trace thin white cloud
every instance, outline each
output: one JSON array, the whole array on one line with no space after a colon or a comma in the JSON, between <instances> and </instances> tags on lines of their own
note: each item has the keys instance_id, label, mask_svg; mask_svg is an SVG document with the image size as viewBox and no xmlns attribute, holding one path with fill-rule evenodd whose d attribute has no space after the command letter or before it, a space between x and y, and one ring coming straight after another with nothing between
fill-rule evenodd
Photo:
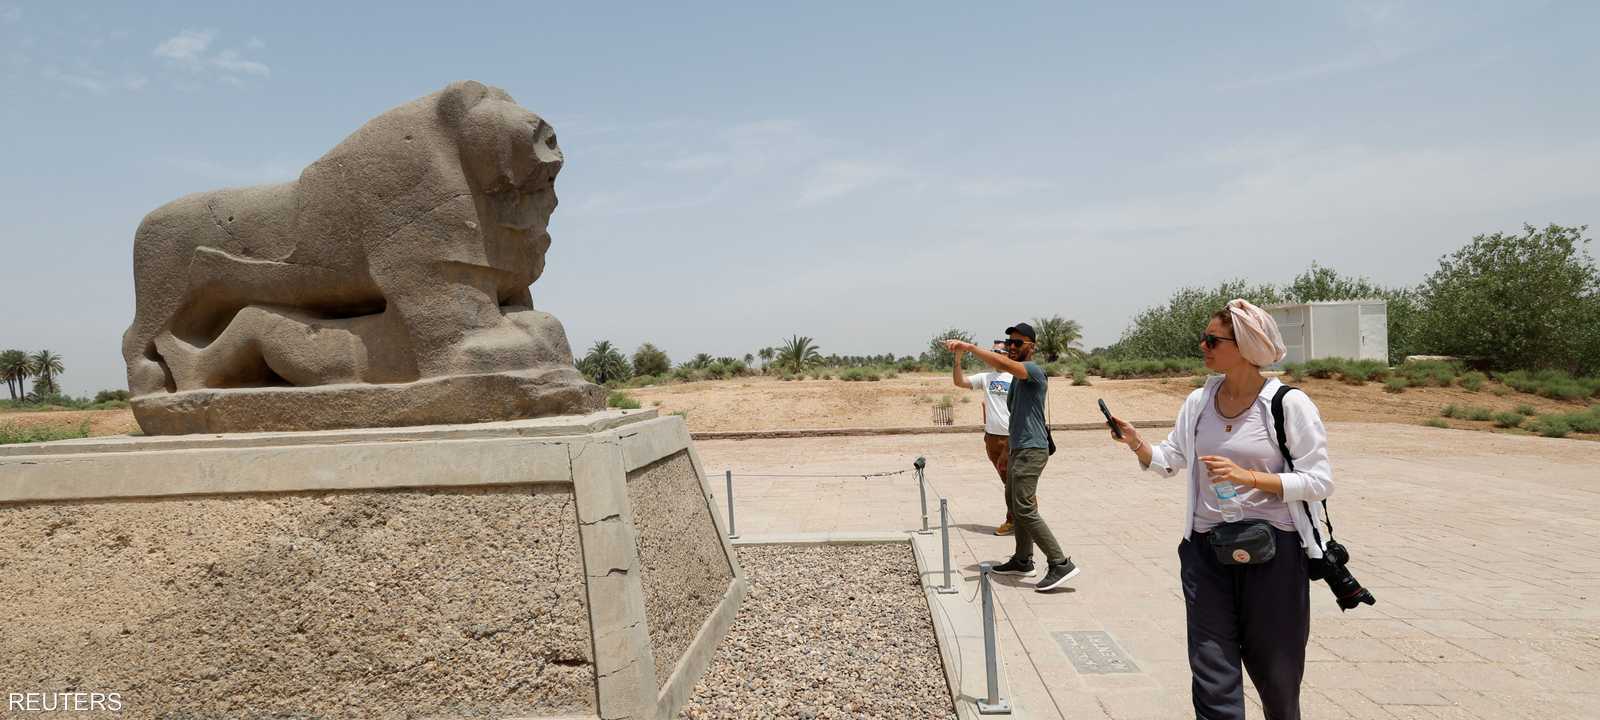
<instances>
[{"instance_id":1,"label":"thin white cloud","mask_svg":"<svg viewBox=\"0 0 1600 720\"><path fill-rule=\"evenodd\" d=\"M271 77L270 67L261 61L245 57L238 49L228 48L212 54L208 53L216 36L215 31L186 29L160 43L153 52L155 56L167 60L170 65L198 75L212 69L223 83L238 86L244 85L243 78L247 76L262 78ZM251 38L246 47L254 50L264 48L265 43L256 38Z\"/></svg>"},{"instance_id":2,"label":"thin white cloud","mask_svg":"<svg viewBox=\"0 0 1600 720\"><path fill-rule=\"evenodd\" d=\"M201 62L203 53L209 48L215 33L209 30L183 30L178 34L161 42L153 52L154 56L165 58L190 67L197 67Z\"/></svg>"},{"instance_id":3,"label":"thin white cloud","mask_svg":"<svg viewBox=\"0 0 1600 720\"><path fill-rule=\"evenodd\" d=\"M19 6L10 4L0 4L0 22L8 24L14 24L20 22L22 15L22 10Z\"/></svg>"},{"instance_id":4,"label":"thin white cloud","mask_svg":"<svg viewBox=\"0 0 1600 720\"><path fill-rule=\"evenodd\" d=\"M247 49L257 50L266 48L266 43L258 37L251 36L246 45Z\"/></svg>"},{"instance_id":5,"label":"thin white cloud","mask_svg":"<svg viewBox=\"0 0 1600 720\"><path fill-rule=\"evenodd\" d=\"M229 49L220 53L215 57L211 59L211 64L228 73L253 75L261 77L270 77L270 68L265 64L240 58L237 51Z\"/></svg>"},{"instance_id":6,"label":"thin white cloud","mask_svg":"<svg viewBox=\"0 0 1600 720\"><path fill-rule=\"evenodd\" d=\"M1222 175L1192 191L1151 196L1127 202L1081 206L1017 218L1007 226L1018 231L1064 232L1079 235L1189 231L1224 233L1243 228L1274 231L1295 227L1335 227L1354 221L1405 220L1409 222L1473 212L1513 211L1526 207L1595 195L1600 184L1600 141L1571 146L1547 147L1534 144L1385 150L1359 145L1307 146L1297 152L1258 156L1258 162ZM1180 159L1178 167L1192 164Z\"/></svg>"},{"instance_id":7,"label":"thin white cloud","mask_svg":"<svg viewBox=\"0 0 1600 720\"><path fill-rule=\"evenodd\" d=\"M118 77L102 71L85 60L79 59L72 70L65 71L53 66L44 67L39 73L43 78L62 87L84 91L94 95L103 96L117 89L133 92L141 91L148 83L148 77L135 73L125 73Z\"/></svg>"},{"instance_id":8,"label":"thin white cloud","mask_svg":"<svg viewBox=\"0 0 1600 720\"><path fill-rule=\"evenodd\" d=\"M52 67L47 67L42 72L43 76L47 79L65 86L80 89L96 95L105 95L110 89L109 84L99 78L86 74L64 72Z\"/></svg>"},{"instance_id":9,"label":"thin white cloud","mask_svg":"<svg viewBox=\"0 0 1600 720\"><path fill-rule=\"evenodd\" d=\"M1414 53L1412 49L1367 48L1330 60L1264 72L1223 82L1215 87L1220 91L1251 89L1313 81L1385 66L1406 58Z\"/></svg>"},{"instance_id":10,"label":"thin white cloud","mask_svg":"<svg viewBox=\"0 0 1600 720\"><path fill-rule=\"evenodd\" d=\"M883 162L856 160L830 160L815 165L802 182L795 202L800 206L814 205L860 192L894 179L907 176L906 171L895 165Z\"/></svg>"}]
</instances>

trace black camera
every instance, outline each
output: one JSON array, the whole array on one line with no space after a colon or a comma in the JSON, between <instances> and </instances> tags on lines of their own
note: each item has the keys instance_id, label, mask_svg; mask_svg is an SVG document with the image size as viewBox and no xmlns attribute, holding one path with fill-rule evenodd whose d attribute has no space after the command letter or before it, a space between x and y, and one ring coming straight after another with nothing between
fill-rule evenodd
<instances>
[{"instance_id":1,"label":"black camera","mask_svg":"<svg viewBox=\"0 0 1600 720\"><path fill-rule=\"evenodd\" d=\"M1320 561L1314 559L1307 570L1310 580L1324 580L1332 591L1341 610L1345 611L1355 608L1360 604L1375 605L1375 597L1354 578L1345 566L1349 560L1349 553L1343 545L1331 539L1325 545L1324 556Z\"/></svg>"}]
</instances>

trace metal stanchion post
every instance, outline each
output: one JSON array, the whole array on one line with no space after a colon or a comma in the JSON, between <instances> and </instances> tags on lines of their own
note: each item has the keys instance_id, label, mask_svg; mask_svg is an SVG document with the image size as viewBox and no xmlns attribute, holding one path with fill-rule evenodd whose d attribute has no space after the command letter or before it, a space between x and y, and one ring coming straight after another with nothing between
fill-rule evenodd
<instances>
[{"instance_id":1,"label":"metal stanchion post","mask_svg":"<svg viewBox=\"0 0 1600 720\"><path fill-rule=\"evenodd\" d=\"M937 588L937 592L944 594L958 593L958 589L953 586L948 525L948 518L947 499L942 497L939 499L941 526L941 531L943 550L943 558L944 586Z\"/></svg>"},{"instance_id":2,"label":"metal stanchion post","mask_svg":"<svg viewBox=\"0 0 1600 720\"><path fill-rule=\"evenodd\" d=\"M924 458L919 456L914 462L914 466L918 483L922 521L922 528L919 532L922 534L931 534L931 530L929 526L929 521L928 508L926 496L926 487L924 477L924 471L926 462Z\"/></svg>"},{"instance_id":3,"label":"metal stanchion post","mask_svg":"<svg viewBox=\"0 0 1600 720\"><path fill-rule=\"evenodd\" d=\"M980 589L982 601L982 619L984 634L985 665L987 676L987 695L985 699L978 700L976 704L981 715L1000 714L1010 714L1009 702L999 697L996 638L992 592L990 580L991 564L986 562L980 564Z\"/></svg>"},{"instance_id":4,"label":"metal stanchion post","mask_svg":"<svg viewBox=\"0 0 1600 720\"><path fill-rule=\"evenodd\" d=\"M725 470L728 512L728 538L738 538L735 528L733 484L731 469Z\"/></svg>"}]
</instances>

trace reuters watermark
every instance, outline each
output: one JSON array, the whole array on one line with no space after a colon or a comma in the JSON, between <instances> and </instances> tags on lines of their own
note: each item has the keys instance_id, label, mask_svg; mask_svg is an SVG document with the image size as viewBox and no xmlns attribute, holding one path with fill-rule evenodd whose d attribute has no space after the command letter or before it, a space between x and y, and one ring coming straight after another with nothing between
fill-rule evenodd
<instances>
[{"instance_id":1,"label":"reuters watermark","mask_svg":"<svg viewBox=\"0 0 1600 720\"><path fill-rule=\"evenodd\" d=\"M9 692L7 696L7 708L9 712L121 712L123 708L121 693L83 692Z\"/></svg>"}]
</instances>

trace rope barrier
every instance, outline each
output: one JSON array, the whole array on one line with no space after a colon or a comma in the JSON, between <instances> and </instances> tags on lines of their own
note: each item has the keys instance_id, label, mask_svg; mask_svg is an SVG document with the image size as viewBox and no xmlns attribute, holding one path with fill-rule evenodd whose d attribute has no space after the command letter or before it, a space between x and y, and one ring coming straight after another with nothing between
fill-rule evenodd
<instances>
[{"instance_id":1,"label":"rope barrier","mask_svg":"<svg viewBox=\"0 0 1600 720\"><path fill-rule=\"evenodd\" d=\"M868 473L822 474L775 474L753 473L734 473L735 477L778 478L858 478L866 479L907 474L910 470L899 470ZM721 475L706 475L706 479L721 477Z\"/></svg>"}]
</instances>

